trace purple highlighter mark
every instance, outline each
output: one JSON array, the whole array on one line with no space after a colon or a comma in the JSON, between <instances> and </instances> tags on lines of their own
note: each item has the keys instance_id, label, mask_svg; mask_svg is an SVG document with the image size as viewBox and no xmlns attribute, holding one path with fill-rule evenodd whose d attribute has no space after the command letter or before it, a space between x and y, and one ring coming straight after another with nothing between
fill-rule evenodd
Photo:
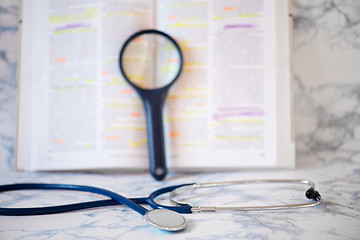
<instances>
[{"instance_id":1,"label":"purple highlighter mark","mask_svg":"<svg viewBox=\"0 0 360 240\"><path fill-rule=\"evenodd\" d=\"M231 25L226 25L225 24L224 29L241 28L254 28L258 26L254 24L233 24Z\"/></svg>"},{"instance_id":2,"label":"purple highlighter mark","mask_svg":"<svg viewBox=\"0 0 360 240\"><path fill-rule=\"evenodd\" d=\"M223 119L237 117L263 117L264 115L264 113L258 112L241 112L239 113L228 113L218 114L214 114L212 118L214 121L218 121Z\"/></svg>"},{"instance_id":3,"label":"purple highlighter mark","mask_svg":"<svg viewBox=\"0 0 360 240\"><path fill-rule=\"evenodd\" d=\"M84 23L75 23L73 24L69 24L63 27L56 28L55 31L55 32L57 31L70 30L68 29L84 28L88 27L91 25Z\"/></svg>"},{"instance_id":4,"label":"purple highlighter mark","mask_svg":"<svg viewBox=\"0 0 360 240\"><path fill-rule=\"evenodd\" d=\"M264 112L264 110L262 108L254 107L235 106L225 106L223 107L218 107L216 110L216 111L221 112L230 112L228 111L235 112L233 111L242 112Z\"/></svg>"},{"instance_id":5,"label":"purple highlighter mark","mask_svg":"<svg viewBox=\"0 0 360 240\"><path fill-rule=\"evenodd\" d=\"M217 121L228 118L241 117L264 117L265 115L263 109L248 107L250 108L242 107L223 107L225 108L221 108L217 109L216 113L213 114L212 119L215 121Z\"/></svg>"}]
</instances>

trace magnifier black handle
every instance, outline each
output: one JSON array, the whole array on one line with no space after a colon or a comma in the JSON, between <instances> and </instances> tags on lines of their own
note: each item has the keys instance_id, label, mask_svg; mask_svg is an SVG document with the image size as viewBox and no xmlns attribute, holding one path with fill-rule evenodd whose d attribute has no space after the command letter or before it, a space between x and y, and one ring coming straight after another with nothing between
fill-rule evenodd
<instances>
[{"instance_id":1,"label":"magnifier black handle","mask_svg":"<svg viewBox=\"0 0 360 240\"><path fill-rule=\"evenodd\" d=\"M150 172L155 179L160 180L164 179L167 173L165 150L164 134L163 125L162 112L163 106L167 91L156 91L146 91L142 95L146 113L147 129L149 151L150 167Z\"/></svg>"}]
</instances>

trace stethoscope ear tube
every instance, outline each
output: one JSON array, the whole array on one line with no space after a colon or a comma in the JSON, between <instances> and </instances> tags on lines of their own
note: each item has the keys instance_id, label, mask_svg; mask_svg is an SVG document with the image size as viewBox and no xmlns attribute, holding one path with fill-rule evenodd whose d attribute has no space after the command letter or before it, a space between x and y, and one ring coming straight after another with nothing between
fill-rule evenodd
<instances>
[{"instance_id":1,"label":"stethoscope ear tube","mask_svg":"<svg viewBox=\"0 0 360 240\"><path fill-rule=\"evenodd\" d=\"M198 183L190 185L186 185L177 188L172 191L169 196L170 200L174 203L178 205L189 206L193 206L191 209L192 212L205 212L228 211L258 211L281 210L310 207L317 206L322 203L322 199L320 193L315 190L315 186L313 182L304 179L290 180L276 180L268 179L266 180L254 180L234 181L220 182L202 183ZM190 193L193 193L196 189L226 186L232 185L247 184L266 184L271 183L275 184L279 183L294 184L305 184L311 187L305 192L305 196L309 199L314 200L311 202L292 204L276 205L260 206L247 206L243 207L233 206L228 207L208 206L196 206L190 203L184 202L182 195Z\"/></svg>"}]
</instances>

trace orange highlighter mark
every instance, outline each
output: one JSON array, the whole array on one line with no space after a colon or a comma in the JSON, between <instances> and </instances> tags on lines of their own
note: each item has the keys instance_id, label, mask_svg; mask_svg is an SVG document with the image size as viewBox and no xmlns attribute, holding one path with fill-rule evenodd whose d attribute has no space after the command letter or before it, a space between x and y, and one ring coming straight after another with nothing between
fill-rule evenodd
<instances>
[{"instance_id":1,"label":"orange highlighter mark","mask_svg":"<svg viewBox=\"0 0 360 240\"><path fill-rule=\"evenodd\" d=\"M140 113L136 112L134 112L129 115L132 117L140 117Z\"/></svg>"},{"instance_id":2,"label":"orange highlighter mark","mask_svg":"<svg viewBox=\"0 0 360 240\"><path fill-rule=\"evenodd\" d=\"M195 106L198 107L204 107L207 105L204 103L196 103Z\"/></svg>"},{"instance_id":3,"label":"orange highlighter mark","mask_svg":"<svg viewBox=\"0 0 360 240\"><path fill-rule=\"evenodd\" d=\"M169 15L171 16L168 16L168 19L172 20L170 19L176 19L177 17L177 15Z\"/></svg>"},{"instance_id":4,"label":"orange highlighter mark","mask_svg":"<svg viewBox=\"0 0 360 240\"><path fill-rule=\"evenodd\" d=\"M132 89L124 89L120 92L126 94L132 93L135 91Z\"/></svg>"},{"instance_id":5,"label":"orange highlighter mark","mask_svg":"<svg viewBox=\"0 0 360 240\"><path fill-rule=\"evenodd\" d=\"M106 76L110 75L110 72L108 71L102 71L101 74L102 76Z\"/></svg>"},{"instance_id":6,"label":"orange highlighter mark","mask_svg":"<svg viewBox=\"0 0 360 240\"><path fill-rule=\"evenodd\" d=\"M138 37L132 40L135 42L143 42L144 40L144 38L140 37Z\"/></svg>"},{"instance_id":7,"label":"orange highlighter mark","mask_svg":"<svg viewBox=\"0 0 360 240\"><path fill-rule=\"evenodd\" d=\"M105 139L108 140L118 140L122 137L118 135L108 135L110 136L106 136Z\"/></svg>"},{"instance_id":8,"label":"orange highlighter mark","mask_svg":"<svg viewBox=\"0 0 360 240\"><path fill-rule=\"evenodd\" d=\"M171 135L169 136L174 138L175 137L179 137L183 134L180 132L172 132L168 134Z\"/></svg>"},{"instance_id":9,"label":"orange highlighter mark","mask_svg":"<svg viewBox=\"0 0 360 240\"><path fill-rule=\"evenodd\" d=\"M180 59L168 59L168 63L179 63L180 61Z\"/></svg>"},{"instance_id":10,"label":"orange highlighter mark","mask_svg":"<svg viewBox=\"0 0 360 240\"><path fill-rule=\"evenodd\" d=\"M64 144L67 142L63 139L53 139L52 142L58 144Z\"/></svg>"},{"instance_id":11,"label":"orange highlighter mark","mask_svg":"<svg viewBox=\"0 0 360 240\"><path fill-rule=\"evenodd\" d=\"M64 57L62 58L56 58L55 61L57 63L64 62L68 61L68 58Z\"/></svg>"},{"instance_id":12,"label":"orange highlighter mark","mask_svg":"<svg viewBox=\"0 0 360 240\"><path fill-rule=\"evenodd\" d=\"M236 10L236 7L223 7L224 12L225 11L230 11L228 10L232 11L230 10Z\"/></svg>"}]
</instances>

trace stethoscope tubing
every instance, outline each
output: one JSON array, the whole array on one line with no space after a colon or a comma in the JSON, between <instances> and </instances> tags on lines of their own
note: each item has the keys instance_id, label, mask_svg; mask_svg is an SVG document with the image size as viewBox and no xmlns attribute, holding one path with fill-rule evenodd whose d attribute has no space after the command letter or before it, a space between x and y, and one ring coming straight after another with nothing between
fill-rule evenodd
<instances>
[{"instance_id":1,"label":"stethoscope tubing","mask_svg":"<svg viewBox=\"0 0 360 240\"><path fill-rule=\"evenodd\" d=\"M64 212L77 210L81 210L92 207L97 207L107 205L117 205L121 204L126 206L143 215L149 210L134 202L134 199L129 199L121 195L105 189L95 187L79 185L57 184L31 183L21 183L19 184L13 184L0 186L0 192L8 191L23 190L67 190L85 192L93 193L111 198L111 200L106 200L72 204L56 206L36 208L0 208L0 215L29 215L48 214Z\"/></svg>"},{"instance_id":2,"label":"stethoscope tubing","mask_svg":"<svg viewBox=\"0 0 360 240\"><path fill-rule=\"evenodd\" d=\"M80 185L56 184L34 183L19 183L0 186L0 192L22 190L65 190L85 192L93 193L111 198L112 199L85 202L70 204L44 207L26 208L0 208L0 215L13 216L18 216L39 215L61 213L101 207L120 205L124 205L143 215L149 210L138 204L148 204L154 209L162 208L176 211L180 213L191 213L191 206L185 206L175 207L161 205L155 202L155 198L160 195L171 191L177 188L188 185L192 185L194 183L186 184L176 185L159 189L151 193L149 197L137 198L127 198L114 192L104 189L95 187Z\"/></svg>"},{"instance_id":3,"label":"stethoscope tubing","mask_svg":"<svg viewBox=\"0 0 360 240\"><path fill-rule=\"evenodd\" d=\"M54 206L30 208L0 208L0 215L16 216L35 215L61 213L92 208L119 205L124 205L143 215L150 211L139 204L148 204L154 209L165 209L187 214L198 212L215 212L221 210L250 211L277 210L310 207L319 205L323 202L320 194L315 189L315 185L310 181L301 179L299 180L251 180L226 182L204 183L190 183L170 186L159 189L151 193L148 197L136 198L127 198L114 192L104 189L95 187L80 185L56 184L32 183L24 183L4 185L0 186L0 192L20 190L68 190L93 193L111 198L109 199ZM315 201L305 203L267 206L233 207L206 207L196 206L173 199L184 191L192 191L198 188L203 188L223 186L238 184L257 184L259 183L298 183L307 185L310 187L305 194L307 198ZM169 197L171 201L177 204L177 206L166 206L155 202L155 198L166 193L170 193Z\"/></svg>"}]
</instances>

